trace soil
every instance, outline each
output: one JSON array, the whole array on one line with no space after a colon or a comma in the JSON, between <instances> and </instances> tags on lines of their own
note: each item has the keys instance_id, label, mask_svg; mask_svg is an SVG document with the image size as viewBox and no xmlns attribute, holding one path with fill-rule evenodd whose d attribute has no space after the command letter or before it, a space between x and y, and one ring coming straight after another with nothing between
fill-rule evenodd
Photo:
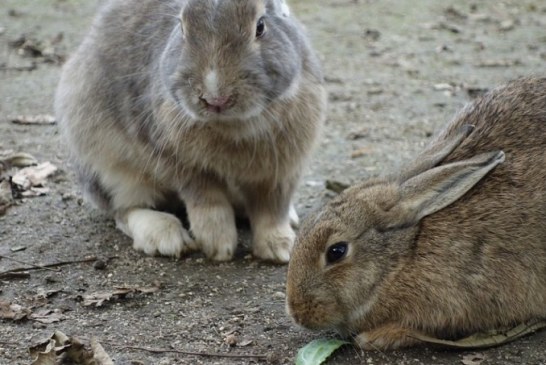
<instances>
[{"instance_id":1,"label":"soil","mask_svg":"<svg viewBox=\"0 0 546 365\"><path fill-rule=\"evenodd\" d=\"M11 115L52 114L52 96L58 80L63 55L68 55L81 40L100 1L87 0L2 0L0 15L0 152L10 150L32 153L40 162L50 161L62 170L47 182L48 195L21 199L0 218L0 255L37 265L95 257L101 262L73 263L49 270L30 270L25 277L0 277L0 300L39 309L60 309L61 321L43 324L35 320L0 320L0 365L30 364L27 348L57 330L87 340L95 336L117 364L243 364L266 363L293 364L296 351L311 340L333 334L310 332L296 327L284 312L285 267L258 262L249 256L248 228L241 227L241 247L234 262L217 264L196 255L178 260L160 257L148 257L133 250L129 239L116 229L112 220L83 202L55 125L21 125L10 122ZM391 170L409 160L460 107L481 92L507 80L526 75L543 74L546 64L546 4L539 0L475 1L459 0L450 2L389 0L292 0L292 10L307 27L311 38L322 59L329 96L329 114L322 141L298 191L297 208L303 216L331 194L325 188L325 181L331 179L350 183ZM426 346L392 352L369 352L347 346L327 361L331 364L471 364L465 356L478 352L477 364L546 364L546 330L501 347L476 351L447 351ZM160 287L154 294L134 293L105 302L100 306L83 306L82 296L100 291L111 291L117 286ZM25 54L11 42L23 36L42 42ZM220 357L167 352L173 350L240 355L264 355L268 358ZM0 259L0 272L28 266L5 258ZM155 348L163 351L152 352L127 346ZM53 41L53 51L40 49ZM54 291L44 300L44 291Z\"/></svg>"}]
</instances>

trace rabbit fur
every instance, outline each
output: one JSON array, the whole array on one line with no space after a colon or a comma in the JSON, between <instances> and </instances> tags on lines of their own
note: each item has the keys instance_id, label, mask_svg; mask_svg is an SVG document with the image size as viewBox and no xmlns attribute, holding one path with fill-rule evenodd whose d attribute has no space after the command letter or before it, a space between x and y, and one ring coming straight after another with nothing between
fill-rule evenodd
<instances>
[{"instance_id":1,"label":"rabbit fur","mask_svg":"<svg viewBox=\"0 0 546 365\"><path fill-rule=\"evenodd\" d=\"M55 110L64 139L69 148L85 194L97 206L110 212L115 218L118 227L133 239L133 247L146 253L178 256L192 250L202 250L210 259L222 261L233 258L237 243L235 212L241 209L249 217L253 232L253 253L257 258L287 263L295 235L292 227L298 219L292 203L293 194L323 124L326 101L320 66L301 25L291 14L284 0L109 0L101 9L85 39L64 67L55 100ZM163 204L172 202L173 197L185 203L191 231L186 230L175 215L158 210Z\"/></svg>"},{"instance_id":2,"label":"rabbit fur","mask_svg":"<svg viewBox=\"0 0 546 365\"><path fill-rule=\"evenodd\" d=\"M296 323L311 329L333 329L347 335L354 335L357 344L367 349L389 349L417 344L414 333L452 340L479 331L499 329L546 316L546 78L523 78L509 83L491 91L463 109L439 136L413 161L396 173L361 183L349 188L306 219L300 229L288 268L287 281L287 310Z\"/></svg>"}]
</instances>

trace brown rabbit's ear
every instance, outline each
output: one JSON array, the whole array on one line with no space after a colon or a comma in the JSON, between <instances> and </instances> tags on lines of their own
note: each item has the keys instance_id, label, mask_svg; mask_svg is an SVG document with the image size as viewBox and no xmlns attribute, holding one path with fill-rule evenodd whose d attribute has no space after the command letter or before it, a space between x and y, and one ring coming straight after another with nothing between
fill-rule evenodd
<instances>
[{"instance_id":1,"label":"brown rabbit's ear","mask_svg":"<svg viewBox=\"0 0 546 365\"><path fill-rule=\"evenodd\" d=\"M400 187L400 199L396 205L390 209L384 222L386 223L384 229L390 229L415 225L424 217L445 208L460 198L477 183L483 178L496 166L504 161L505 155L503 151L497 151L482 154L466 160L456 162L433 168L403 182Z\"/></svg>"},{"instance_id":2,"label":"brown rabbit's ear","mask_svg":"<svg viewBox=\"0 0 546 365\"><path fill-rule=\"evenodd\" d=\"M474 125L463 125L456 134L447 138L441 140L427 147L427 149L413 162L406 166L398 177L398 181L402 182L434 167L441 163L449 154L461 144L463 140L467 138L474 129Z\"/></svg>"}]
</instances>

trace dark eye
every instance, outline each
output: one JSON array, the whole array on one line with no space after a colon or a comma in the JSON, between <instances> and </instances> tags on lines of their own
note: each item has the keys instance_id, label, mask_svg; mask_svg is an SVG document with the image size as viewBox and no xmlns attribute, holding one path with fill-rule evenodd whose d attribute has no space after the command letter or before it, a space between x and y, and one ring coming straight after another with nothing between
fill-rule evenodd
<instances>
[{"instance_id":1,"label":"dark eye","mask_svg":"<svg viewBox=\"0 0 546 365\"><path fill-rule=\"evenodd\" d=\"M330 246L327 251L326 256L326 260L328 264L331 264L336 262L340 260L346 256L348 249L348 242L342 241L343 242L338 242Z\"/></svg>"},{"instance_id":2,"label":"dark eye","mask_svg":"<svg viewBox=\"0 0 546 365\"><path fill-rule=\"evenodd\" d=\"M265 33L265 23L263 17L258 20L256 28L256 37L259 38Z\"/></svg>"}]
</instances>

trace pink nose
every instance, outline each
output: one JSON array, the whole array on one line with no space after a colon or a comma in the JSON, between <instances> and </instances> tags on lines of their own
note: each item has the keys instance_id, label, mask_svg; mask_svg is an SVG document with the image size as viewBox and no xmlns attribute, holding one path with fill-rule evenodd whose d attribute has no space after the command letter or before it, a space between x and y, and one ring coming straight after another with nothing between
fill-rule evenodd
<instances>
[{"instance_id":1,"label":"pink nose","mask_svg":"<svg viewBox=\"0 0 546 365\"><path fill-rule=\"evenodd\" d=\"M211 97L209 98L205 97L204 99L207 103L209 105L216 107L223 107L229 102L230 98L229 96L221 96L217 97Z\"/></svg>"},{"instance_id":2,"label":"pink nose","mask_svg":"<svg viewBox=\"0 0 546 365\"><path fill-rule=\"evenodd\" d=\"M220 113L224 111L229 108L231 99L229 96L225 96L211 97L205 96L200 99L206 104L207 110L212 111L210 112Z\"/></svg>"}]
</instances>

